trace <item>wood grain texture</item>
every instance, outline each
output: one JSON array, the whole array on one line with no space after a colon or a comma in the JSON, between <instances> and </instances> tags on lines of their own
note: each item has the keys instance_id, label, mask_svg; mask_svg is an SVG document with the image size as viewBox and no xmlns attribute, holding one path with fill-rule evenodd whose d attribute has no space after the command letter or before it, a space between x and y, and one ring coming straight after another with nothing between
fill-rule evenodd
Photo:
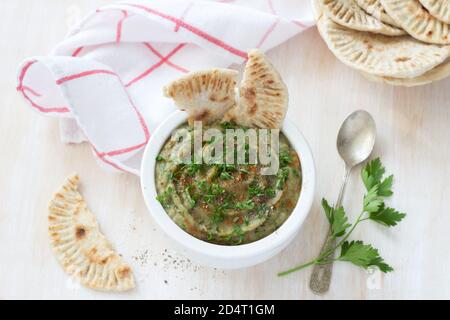
<instances>
[{"instance_id":1,"label":"wood grain texture","mask_svg":"<svg viewBox=\"0 0 450 320\"><path fill-rule=\"evenodd\" d=\"M27 107L15 90L16 67L26 56L46 54L66 33L68 26L79 12L80 18L89 11L109 1L91 0L52 0L40 1L18 0L0 2L0 12L7 12L0 21L0 35L6 45L2 46L0 89L1 102L0 115L0 196L0 298L68 298L119 298L268 299L299 299L450 298L450 249L450 214L446 202L450 197L450 79L418 88L397 88L369 82L356 72L338 62L326 48L314 27L270 52L269 56L280 71L290 90L290 105L289 116L303 132L310 144L316 161L317 173L317 192L313 208L297 237L287 249L267 262L251 268L233 271L225 271L202 267L177 255L145 209L137 178L130 175L116 175L99 170L88 145L65 145L60 142L57 120L40 116ZM389 172L396 173L395 195L390 204L406 212L409 216L393 231L368 223L361 226L354 237L373 243L396 271L386 276L372 275L348 264L336 263L329 293L323 297L314 296L309 289L310 269L279 279L275 273L311 258L318 253L327 227L325 218L319 207L321 196L335 201L343 169L335 149L336 133L341 122L349 113L360 107L370 111L377 122L379 135L374 154L381 156ZM127 294L106 294L79 287L70 281L51 252L47 235L47 203L67 175L76 170L82 178L81 190L100 223L102 230L135 270L138 288ZM344 204L353 218L360 209L363 190L357 169L350 179Z\"/></svg>"}]
</instances>

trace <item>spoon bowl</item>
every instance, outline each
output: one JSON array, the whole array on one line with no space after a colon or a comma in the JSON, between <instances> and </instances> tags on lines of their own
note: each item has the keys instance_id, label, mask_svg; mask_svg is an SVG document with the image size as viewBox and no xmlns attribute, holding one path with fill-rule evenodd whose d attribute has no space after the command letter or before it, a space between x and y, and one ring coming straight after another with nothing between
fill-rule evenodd
<instances>
[{"instance_id":1,"label":"spoon bowl","mask_svg":"<svg viewBox=\"0 0 450 320\"><path fill-rule=\"evenodd\" d=\"M337 149L340 156L349 168L356 166L368 158L373 150L376 138L376 125L374 120L368 112L363 110L358 110L349 115L344 121L339 131L337 139Z\"/></svg>"}]
</instances>

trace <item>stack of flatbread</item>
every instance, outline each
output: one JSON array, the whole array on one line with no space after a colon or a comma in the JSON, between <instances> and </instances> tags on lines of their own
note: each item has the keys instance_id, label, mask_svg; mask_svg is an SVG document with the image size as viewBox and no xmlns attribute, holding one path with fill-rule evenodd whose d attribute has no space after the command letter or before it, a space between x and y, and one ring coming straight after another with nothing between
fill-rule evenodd
<instances>
[{"instance_id":1,"label":"stack of flatbread","mask_svg":"<svg viewBox=\"0 0 450 320\"><path fill-rule=\"evenodd\" d=\"M329 48L337 58L347 65L359 71L369 79L395 85L410 86L420 85L443 79L450 74L450 0L313 0L315 15L320 33Z\"/></svg>"}]
</instances>

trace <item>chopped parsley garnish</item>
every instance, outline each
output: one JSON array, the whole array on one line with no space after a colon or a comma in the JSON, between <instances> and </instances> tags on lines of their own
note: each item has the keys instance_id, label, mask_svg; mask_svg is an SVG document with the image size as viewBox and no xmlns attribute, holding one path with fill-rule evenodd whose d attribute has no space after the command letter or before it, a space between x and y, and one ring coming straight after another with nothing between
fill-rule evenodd
<instances>
[{"instance_id":1,"label":"chopped parsley garnish","mask_svg":"<svg viewBox=\"0 0 450 320\"><path fill-rule=\"evenodd\" d=\"M249 174L250 173L247 169L243 168L240 168L240 172L244 173L245 174Z\"/></svg>"},{"instance_id":2,"label":"chopped parsley garnish","mask_svg":"<svg viewBox=\"0 0 450 320\"><path fill-rule=\"evenodd\" d=\"M206 181L204 180L198 180L200 181L196 181L196 185L199 190L203 192L207 192L206 191L208 187L208 185Z\"/></svg>"},{"instance_id":3,"label":"chopped parsley garnish","mask_svg":"<svg viewBox=\"0 0 450 320\"><path fill-rule=\"evenodd\" d=\"M283 189L288 178L289 174L289 169L285 167L280 169L279 170L277 174L276 187L276 189L281 190Z\"/></svg>"},{"instance_id":4,"label":"chopped parsley garnish","mask_svg":"<svg viewBox=\"0 0 450 320\"><path fill-rule=\"evenodd\" d=\"M280 152L279 157L280 165L281 167L285 167L292 163L293 159L289 152L289 151L284 150Z\"/></svg>"},{"instance_id":5,"label":"chopped parsley garnish","mask_svg":"<svg viewBox=\"0 0 450 320\"><path fill-rule=\"evenodd\" d=\"M242 243L244 235L244 233L239 225L234 225L233 230L233 235L236 239L235 238L234 244L238 244Z\"/></svg>"},{"instance_id":6,"label":"chopped parsley garnish","mask_svg":"<svg viewBox=\"0 0 450 320\"><path fill-rule=\"evenodd\" d=\"M199 171L200 171L201 165L199 164L191 163L186 166L186 170L188 174L188 175L193 176Z\"/></svg>"},{"instance_id":7,"label":"chopped parsley garnish","mask_svg":"<svg viewBox=\"0 0 450 320\"><path fill-rule=\"evenodd\" d=\"M256 209L257 213L264 213L270 209L267 205L268 204L262 203L258 205Z\"/></svg>"},{"instance_id":8,"label":"chopped parsley garnish","mask_svg":"<svg viewBox=\"0 0 450 320\"><path fill-rule=\"evenodd\" d=\"M215 142L216 137L214 136L213 136L207 141L206 142L207 144L211 144Z\"/></svg>"},{"instance_id":9,"label":"chopped parsley garnish","mask_svg":"<svg viewBox=\"0 0 450 320\"><path fill-rule=\"evenodd\" d=\"M174 181L175 176L173 172L168 172L167 175L168 180L172 181L173 179Z\"/></svg>"},{"instance_id":10,"label":"chopped parsley garnish","mask_svg":"<svg viewBox=\"0 0 450 320\"><path fill-rule=\"evenodd\" d=\"M225 214L220 210L215 210L213 214L211 216L211 221L215 224L217 224L223 222L225 219Z\"/></svg>"},{"instance_id":11,"label":"chopped parsley garnish","mask_svg":"<svg viewBox=\"0 0 450 320\"><path fill-rule=\"evenodd\" d=\"M218 184L217 183L209 184L206 183L202 185L203 190L202 188L201 190L205 193L203 197L205 202L209 204L213 202L217 197L225 193L225 189Z\"/></svg>"},{"instance_id":12,"label":"chopped parsley garnish","mask_svg":"<svg viewBox=\"0 0 450 320\"><path fill-rule=\"evenodd\" d=\"M165 161L165 159L162 155L158 155L156 158L156 161Z\"/></svg>"},{"instance_id":13,"label":"chopped parsley garnish","mask_svg":"<svg viewBox=\"0 0 450 320\"><path fill-rule=\"evenodd\" d=\"M216 165L220 173L221 172L228 172L236 170L236 165L234 164L218 164Z\"/></svg>"},{"instance_id":14,"label":"chopped parsley garnish","mask_svg":"<svg viewBox=\"0 0 450 320\"><path fill-rule=\"evenodd\" d=\"M189 206L190 209L194 208L194 207L196 203L196 202L191 196L189 191L190 187L189 185L185 190L186 199L187 199Z\"/></svg>"},{"instance_id":15,"label":"chopped parsley garnish","mask_svg":"<svg viewBox=\"0 0 450 320\"><path fill-rule=\"evenodd\" d=\"M223 171L222 173L221 171L220 178L223 180L229 180L233 179L233 176L229 173L225 171Z\"/></svg>"},{"instance_id":16,"label":"chopped parsley garnish","mask_svg":"<svg viewBox=\"0 0 450 320\"><path fill-rule=\"evenodd\" d=\"M223 122L219 125L224 129L234 129L236 125L232 122Z\"/></svg>"},{"instance_id":17,"label":"chopped parsley garnish","mask_svg":"<svg viewBox=\"0 0 450 320\"><path fill-rule=\"evenodd\" d=\"M248 189L248 193L250 198L263 196L264 194L264 190L260 186L252 184L253 185L249 185Z\"/></svg>"},{"instance_id":18,"label":"chopped parsley garnish","mask_svg":"<svg viewBox=\"0 0 450 320\"><path fill-rule=\"evenodd\" d=\"M249 199L249 200L241 202L239 202L235 204L235 208L238 210L250 210L254 208L255 206L255 202L254 204L253 200Z\"/></svg>"},{"instance_id":19,"label":"chopped parsley garnish","mask_svg":"<svg viewBox=\"0 0 450 320\"><path fill-rule=\"evenodd\" d=\"M269 198L274 198L276 196L276 192L274 188L273 187L269 187L265 189L265 195Z\"/></svg>"},{"instance_id":20,"label":"chopped parsley garnish","mask_svg":"<svg viewBox=\"0 0 450 320\"><path fill-rule=\"evenodd\" d=\"M173 189L170 185L164 192L156 197L156 198L161 204L164 208L165 208L169 207L170 203L170 199L173 192Z\"/></svg>"}]
</instances>

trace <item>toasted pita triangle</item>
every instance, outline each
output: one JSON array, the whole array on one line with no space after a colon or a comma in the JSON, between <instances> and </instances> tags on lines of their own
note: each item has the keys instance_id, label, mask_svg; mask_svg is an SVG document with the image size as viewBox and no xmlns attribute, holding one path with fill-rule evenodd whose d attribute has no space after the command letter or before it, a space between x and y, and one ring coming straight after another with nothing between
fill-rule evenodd
<instances>
[{"instance_id":1,"label":"toasted pita triangle","mask_svg":"<svg viewBox=\"0 0 450 320\"><path fill-rule=\"evenodd\" d=\"M384 23L376 18L367 13L354 2L354 0L320 0L325 14L336 23L354 30L363 31L392 36L397 36L406 34L403 30Z\"/></svg>"},{"instance_id":2,"label":"toasted pita triangle","mask_svg":"<svg viewBox=\"0 0 450 320\"><path fill-rule=\"evenodd\" d=\"M265 128L281 128L288 106L288 91L279 74L263 53L256 49L248 51L248 61L246 65L242 82L239 89L239 104L228 112L223 119L226 121L233 121L243 126Z\"/></svg>"},{"instance_id":3,"label":"toasted pita triangle","mask_svg":"<svg viewBox=\"0 0 450 320\"><path fill-rule=\"evenodd\" d=\"M450 44L450 25L435 18L424 8L418 0L380 0L387 13L406 31L413 37L424 42L436 44Z\"/></svg>"},{"instance_id":4,"label":"toasted pita triangle","mask_svg":"<svg viewBox=\"0 0 450 320\"><path fill-rule=\"evenodd\" d=\"M108 291L125 291L136 287L131 269L113 249L110 243L100 231L99 226L93 213L88 209L86 203L77 189L79 180L76 174L67 179L60 191L56 193L49 205L49 234L52 248L65 271L82 284L93 289Z\"/></svg>"},{"instance_id":5,"label":"toasted pita triangle","mask_svg":"<svg viewBox=\"0 0 450 320\"><path fill-rule=\"evenodd\" d=\"M198 121L209 123L221 119L228 109L235 105L235 89L238 72L230 69L214 69L202 71L194 72L172 82L164 88L164 95L174 100L179 109L184 110L189 114L189 122Z\"/></svg>"},{"instance_id":6,"label":"toasted pita triangle","mask_svg":"<svg viewBox=\"0 0 450 320\"><path fill-rule=\"evenodd\" d=\"M450 0L419 0L421 3L430 13L432 15L438 19L448 24L450 24Z\"/></svg>"}]
</instances>

